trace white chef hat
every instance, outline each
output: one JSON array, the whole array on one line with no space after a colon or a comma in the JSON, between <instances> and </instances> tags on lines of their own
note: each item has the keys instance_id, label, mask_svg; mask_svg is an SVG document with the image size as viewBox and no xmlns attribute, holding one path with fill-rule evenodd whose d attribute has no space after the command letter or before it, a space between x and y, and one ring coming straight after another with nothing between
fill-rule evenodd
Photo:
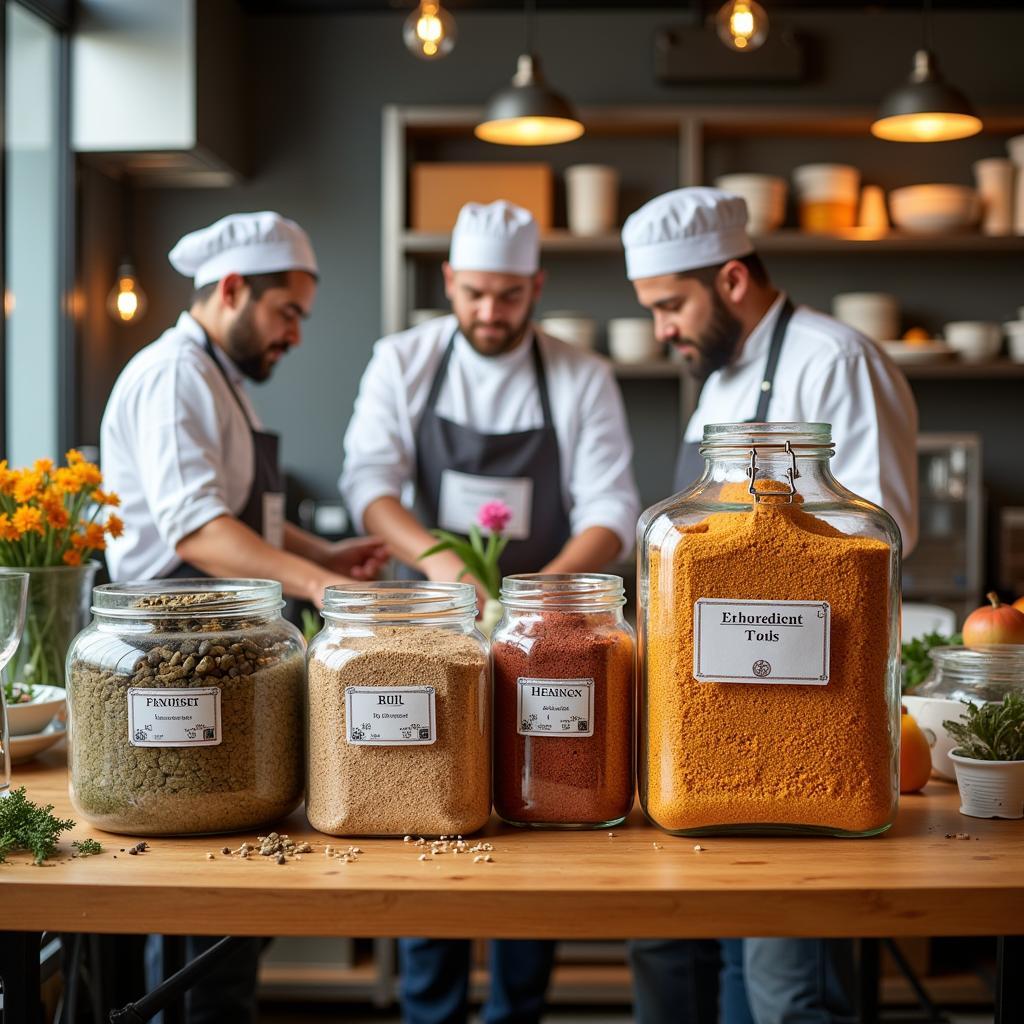
<instances>
[{"instance_id":1,"label":"white chef hat","mask_svg":"<svg viewBox=\"0 0 1024 1024\"><path fill-rule=\"evenodd\" d=\"M316 276L318 272L315 254L308 236L298 224L272 211L228 215L204 228L189 233L179 240L168 256L171 265L181 274L192 277L196 288L219 280L231 273L256 274L296 270L305 271Z\"/></svg>"},{"instance_id":2,"label":"white chef hat","mask_svg":"<svg viewBox=\"0 0 1024 1024\"><path fill-rule=\"evenodd\" d=\"M499 200L488 204L468 203L460 210L452 235L448 265L455 270L486 271L527 276L534 274L539 268L539 231L533 216L526 210L504 200Z\"/></svg>"},{"instance_id":3,"label":"white chef hat","mask_svg":"<svg viewBox=\"0 0 1024 1024\"><path fill-rule=\"evenodd\" d=\"M622 231L622 241L625 248L627 277L631 280L681 272L714 265L752 253L755 248L746 232L747 208L744 198L710 187L689 187L675 190L656 197L628 217Z\"/></svg>"}]
</instances>

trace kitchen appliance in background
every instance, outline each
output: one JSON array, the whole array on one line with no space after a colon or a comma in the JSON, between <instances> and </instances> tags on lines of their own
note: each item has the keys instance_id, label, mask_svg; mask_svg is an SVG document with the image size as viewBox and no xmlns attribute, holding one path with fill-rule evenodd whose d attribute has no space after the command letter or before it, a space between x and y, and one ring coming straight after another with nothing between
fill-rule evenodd
<instances>
[{"instance_id":1,"label":"kitchen appliance in background","mask_svg":"<svg viewBox=\"0 0 1024 1024\"><path fill-rule=\"evenodd\" d=\"M978 604L982 595L984 508L982 481L982 444L980 435L972 433L924 434L917 438L919 478L919 532L917 546L903 561L903 596L905 600L933 603L953 609L961 622Z\"/></svg>"},{"instance_id":2,"label":"kitchen appliance in background","mask_svg":"<svg viewBox=\"0 0 1024 1024\"><path fill-rule=\"evenodd\" d=\"M720 176L715 181L715 186L724 191L741 197L746 201L748 216L748 228L751 234L758 235L768 233L781 227L785 220L787 185L785 179L765 174L751 173L737 173Z\"/></svg>"},{"instance_id":3,"label":"kitchen appliance in background","mask_svg":"<svg viewBox=\"0 0 1024 1024\"><path fill-rule=\"evenodd\" d=\"M651 317L626 317L609 319L607 327L609 354L613 360L620 363L635 364L661 359L664 355L663 348L656 339L653 321Z\"/></svg>"},{"instance_id":4,"label":"kitchen appliance in background","mask_svg":"<svg viewBox=\"0 0 1024 1024\"><path fill-rule=\"evenodd\" d=\"M553 311L544 315L539 321L539 325L544 332L572 345L592 351L596 347L597 329L596 321L585 313L574 311Z\"/></svg>"},{"instance_id":5,"label":"kitchen appliance in background","mask_svg":"<svg viewBox=\"0 0 1024 1024\"><path fill-rule=\"evenodd\" d=\"M614 232L618 222L618 200L619 174L616 168L607 165L591 164L581 164L565 168L568 228L572 234L583 236L598 236Z\"/></svg>"},{"instance_id":6,"label":"kitchen appliance in background","mask_svg":"<svg viewBox=\"0 0 1024 1024\"><path fill-rule=\"evenodd\" d=\"M992 236L1008 235L1013 232L1013 207L1015 166L1009 158L992 157L976 161L973 166L978 192L981 198L982 208L982 233Z\"/></svg>"},{"instance_id":7,"label":"kitchen appliance in background","mask_svg":"<svg viewBox=\"0 0 1024 1024\"><path fill-rule=\"evenodd\" d=\"M832 306L833 316L837 319L877 342L891 341L900 337L900 306L897 298L891 294L879 292L851 292L834 295Z\"/></svg>"},{"instance_id":8,"label":"kitchen appliance in background","mask_svg":"<svg viewBox=\"0 0 1024 1024\"><path fill-rule=\"evenodd\" d=\"M826 163L800 165L792 172L799 205L800 227L806 232L822 234L835 234L843 232L855 227L861 174L857 168L849 165Z\"/></svg>"},{"instance_id":9,"label":"kitchen appliance in background","mask_svg":"<svg viewBox=\"0 0 1024 1024\"><path fill-rule=\"evenodd\" d=\"M1000 533L998 553L998 559L1000 567L1000 587L1010 596L1014 598L1024 595L1024 507L1003 507L1000 513Z\"/></svg>"}]
</instances>

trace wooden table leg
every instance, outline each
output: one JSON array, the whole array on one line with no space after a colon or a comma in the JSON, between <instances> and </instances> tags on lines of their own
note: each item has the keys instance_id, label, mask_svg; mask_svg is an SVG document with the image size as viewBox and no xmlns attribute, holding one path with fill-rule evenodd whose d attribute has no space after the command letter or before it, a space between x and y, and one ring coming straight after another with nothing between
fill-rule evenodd
<instances>
[{"instance_id":1,"label":"wooden table leg","mask_svg":"<svg viewBox=\"0 0 1024 1024\"><path fill-rule=\"evenodd\" d=\"M859 941L858 974L858 1019L861 1024L876 1024L879 1019L880 939L865 938Z\"/></svg>"},{"instance_id":2,"label":"wooden table leg","mask_svg":"<svg viewBox=\"0 0 1024 1024\"><path fill-rule=\"evenodd\" d=\"M40 997L40 956L41 934L34 932L1 932L0 937L0 977L3 983L3 1019L6 1024L39 1024L42 1018L42 1009Z\"/></svg>"},{"instance_id":3,"label":"wooden table leg","mask_svg":"<svg viewBox=\"0 0 1024 1024\"><path fill-rule=\"evenodd\" d=\"M998 938L997 949L997 967L995 1013L995 1024L1018 1024L1024 1020L1024 936L1007 936Z\"/></svg>"}]
</instances>

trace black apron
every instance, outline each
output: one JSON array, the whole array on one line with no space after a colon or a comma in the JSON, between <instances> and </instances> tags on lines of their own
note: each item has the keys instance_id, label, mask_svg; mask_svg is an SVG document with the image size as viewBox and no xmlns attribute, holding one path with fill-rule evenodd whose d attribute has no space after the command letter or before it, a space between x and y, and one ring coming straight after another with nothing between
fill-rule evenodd
<instances>
[{"instance_id":1,"label":"black apron","mask_svg":"<svg viewBox=\"0 0 1024 1024\"><path fill-rule=\"evenodd\" d=\"M266 538L265 531L271 517L279 516L282 530L284 519L284 486L279 460L279 434L258 430L254 426L246 408L220 360L218 359L209 336L204 332L204 347L208 355L218 369L244 416L249 428L253 444L254 466L253 481L247 501L237 518L267 540L273 541L278 538ZM184 562L163 577L174 579L204 577L208 575L192 565Z\"/></svg>"},{"instance_id":2,"label":"black apron","mask_svg":"<svg viewBox=\"0 0 1024 1024\"><path fill-rule=\"evenodd\" d=\"M482 478L525 478L532 481L529 534L526 538L510 540L500 560L502 575L539 571L558 554L572 534L562 495L561 462L557 437L554 429L545 370L536 335L530 341L544 423L538 428L502 434L483 433L439 416L435 409L454 349L457 330L452 335L433 380L416 434L415 515L427 529L438 528L442 486L447 470ZM480 487L481 496L486 496L486 481Z\"/></svg>"},{"instance_id":3,"label":"black apron","mask_svg":"<svg viewBox=\"0 0 1024 1024\"><path fill-rule=\"evenodd\" d=\"M755 423L768 422L767 417L778 362L783 346L787 328L794 311L794 307L788 296L784 301L774 326L756 410L753 418L744 422ZM679 449L674 478L674 492L678 493L695 483L704 473L705 461L699 451L701 441L687 442L684 437Z\"/></svg>"}]
</instances>

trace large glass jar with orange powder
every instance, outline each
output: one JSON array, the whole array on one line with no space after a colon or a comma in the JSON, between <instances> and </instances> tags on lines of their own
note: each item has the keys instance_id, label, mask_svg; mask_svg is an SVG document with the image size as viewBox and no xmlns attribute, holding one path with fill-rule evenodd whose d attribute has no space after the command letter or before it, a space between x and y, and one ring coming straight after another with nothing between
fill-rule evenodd
<instances>
[{"instance_id":1,"label":"large glass jar with orange powder","mask_svg":"<svg viewBox=\"0 0 1024 1024\"><path fill-rule=\"evenodd\" d=\"M894 520L882 509L844 489L830 472L831 427L820 423L745 423L708 425L703 437L704 474L693 486L645 512L638 525L640 722L639 787L643 809L655 825L675 834L750 833L808 833L863 837L887 830L895 816L898 792L900 535Z\"/></svg>"}]
</instances>

